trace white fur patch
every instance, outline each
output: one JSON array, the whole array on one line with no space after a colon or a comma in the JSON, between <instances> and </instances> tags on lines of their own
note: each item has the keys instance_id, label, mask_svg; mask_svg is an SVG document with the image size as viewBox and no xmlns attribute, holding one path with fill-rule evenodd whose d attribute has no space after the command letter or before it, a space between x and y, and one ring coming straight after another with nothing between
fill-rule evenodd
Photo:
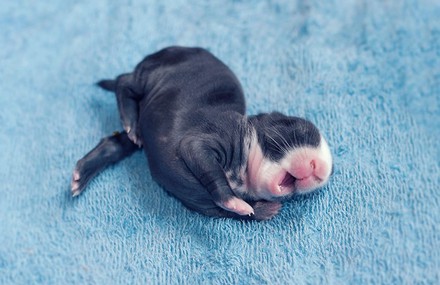
<instances>
[{"instance_id":1,"label":"white fur patch","mask_svg":"<svg viewBox=\"0 0 440 285\"><path fill-rule=\"evenodd\" d=\"M273 196L268 194L267 190L269 183L275 175L279 172L280 166L279 164L268 159L264 157L260 144L258 143L258 139L255 131L253 131L251 139L249 156L248 158L247 181L248 195L252 196L256 198L269 200Z\"/></svg>"},{"instance_id":2,"label":"white fur patch","mask_svg":"<svg viewBox=\"0 0 440 285\"><path fill-rule=\"evenodd\" d=\"M321 135L321 140L318 147L310 147L306 146L292 149L279 161L272 161L264 156L255 131L253 128L245 139L244 146L247 157L247 164L240 168L239 172L239 176L243 183L242 185L232 179L233 173L229 171L225 173L230 186L236 194L242 196L246 195L257 199L272 200L276 198L291 195L292 192L299 193L308 193L326 184L330 176L332 168L332 156L328 145L325 139ZM284 187L281 183L284 177L288 173L297 179L290 187ZM298 174L297 169L308 171L314 175L305 175L304 178ZM307 167L312 167L312 169L307 169Z\"/></svg>"},{"instance_id":3,"label":"white fur patch","mask_svg":"<svg viewBox=\"0 0 440 285\"><path fill-rule=\"evenodd\" d=\"M308 193L326 184L331 173L332 165L332 157L327 143L321 135L320 145L316 148L312 147L301 147L293 149L286 154L280 161L273 161L264 157L260 146L255 135L252 142L248 164L248 186L250 195L259 198L269 200L279 197L287 196L293 193ZM295 174L295 165L300 164L299 169L304 169L304 167L315 167L316 162L316 169L310 169L311 174L314 170L317 173L306 179ZM287 172L290 174L297 179L291 187L282 187L280 184Z\"/></svg>"}]
</instances>

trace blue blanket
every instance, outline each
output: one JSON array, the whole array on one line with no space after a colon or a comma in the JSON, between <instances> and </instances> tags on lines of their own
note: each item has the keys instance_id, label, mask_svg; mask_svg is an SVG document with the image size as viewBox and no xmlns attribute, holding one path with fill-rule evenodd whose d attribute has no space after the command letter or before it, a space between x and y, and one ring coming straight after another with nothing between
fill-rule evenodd
<instances>
[{"instance_id":1,"label":"blue blanket","mask_svg":"<svg viewBox=\"0 0 440 285\"><path fill-rule=\"evenodd\" d=\"M115 1L105 0L45 1L5 0L0 5L0 284L438 284L440 263L440 167L439 163L440 119L440 4L436 0L368 1L300 1L190 1L178 0L156 1ZM334 155L335 172L328 186L313 194L295 198L285 204L277 217L267 222L247 222L209 218L187 210L180 202L166 194L152 179L143 153L139 152L101 173L80 197L72 199L69 194L70 177L75 163L103 137L121 129L114 96L96 87L95 81L129 71L146 55L168 45L202 46L210 50L230 66L241 80L247 99L247 109L250 114L275 110L311 119L325 134Z\"/></svg>"}]
</instances>

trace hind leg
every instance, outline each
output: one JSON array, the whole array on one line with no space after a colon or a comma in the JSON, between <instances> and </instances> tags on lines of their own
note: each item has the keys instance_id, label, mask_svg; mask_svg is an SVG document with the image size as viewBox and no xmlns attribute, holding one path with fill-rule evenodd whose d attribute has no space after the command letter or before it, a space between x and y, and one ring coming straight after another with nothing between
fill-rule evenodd
<instances>
[{"instance_id":1,"label":"hind leg","mask_svg":"<svg viewBox=\"0 0 440 285\"><path fill-rule=\"evenodd\" d=\"M125 74L118 77L117 80L115 93L116 93L117 102L121 120L123 127L131 141L140 147L142 146L142 143L138 133L139 106L139 102L142 98L142 93L134 91L134 85L135 87L133 76L132 74Z\"/></svg>"},{"instance_id":2,"label":"hind leg","mask_svg":"<svg viewBox=\"0 0 440 285\"><path fill-rule=\"evenodd\" d=\"M73 197L78 196L84 189L91 180L94 177L102 170L108 166L121 160L136 151L138 148L129 138L126 132L121 133L116 133L113 135L102 139L97 146L77 162L75 169L72 176L71 191Z\"/></svg>"}]
</instances>

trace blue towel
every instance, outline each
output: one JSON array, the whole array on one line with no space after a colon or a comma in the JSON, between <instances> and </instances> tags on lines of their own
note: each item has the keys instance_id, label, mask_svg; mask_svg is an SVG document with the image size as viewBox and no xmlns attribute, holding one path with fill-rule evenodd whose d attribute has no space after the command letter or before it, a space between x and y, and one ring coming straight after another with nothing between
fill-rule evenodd
<instances>
[{"instance_id":1,"label":"blue towel","mask_svg":"<svg viewBox=\"0 0 440 285\"><path fill-rule=\"evenodd\" d=\"M0 5L0 284L439 284L440 261L439 160L440 122L440 4L436 0L368 1L300 1L205 1L199 0L133 1L45 1L5 0ZM206 217L187 210L180 202L166 194L152 179L143 153L139 152L102 172L79 198L72 199L69 194L70 177L75 163L103 137L121 129L114 96L93 85L96 81L130 71L147 54L169 45L200 46L208 49L228 64L241 80L246 95L248 114L276 110L310 119L320 128L329 142L334 156L335 172L329 184L318 192L286 202L278 216L267 222L246 222Z\"/></svg>"}]
</instances>

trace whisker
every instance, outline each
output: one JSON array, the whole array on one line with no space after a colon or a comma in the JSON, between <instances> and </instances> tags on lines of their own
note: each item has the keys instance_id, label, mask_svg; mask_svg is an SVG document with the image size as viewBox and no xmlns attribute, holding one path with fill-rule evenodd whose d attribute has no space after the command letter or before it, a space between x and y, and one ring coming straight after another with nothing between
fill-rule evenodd
<instances>
[{"instance_id":1,"label":"whisker","mask_svg":"<svg viewBox=\"0 0 440 285\"><path fill-rule=\"evenodd\" d=\"M288 150L284 147L281 145L280 144L278 141L269 134L266 134L268 138L272 139L271 140L275 145L278 149L278 150L283 152L286 153L287 153Z\"/></svg>"},{"instance_id":2,"label":"whisker","mask_svg":"<svg viewBox=\"0 0 440 285\"><path fill-rule=\"evenodd\" d=\"M289 150L287 149L292 147L286 139L277 129L273 129L273 130L280 138L284 144L285 146L285 150L287 151Z\"/></svg>"}]
</instances>

